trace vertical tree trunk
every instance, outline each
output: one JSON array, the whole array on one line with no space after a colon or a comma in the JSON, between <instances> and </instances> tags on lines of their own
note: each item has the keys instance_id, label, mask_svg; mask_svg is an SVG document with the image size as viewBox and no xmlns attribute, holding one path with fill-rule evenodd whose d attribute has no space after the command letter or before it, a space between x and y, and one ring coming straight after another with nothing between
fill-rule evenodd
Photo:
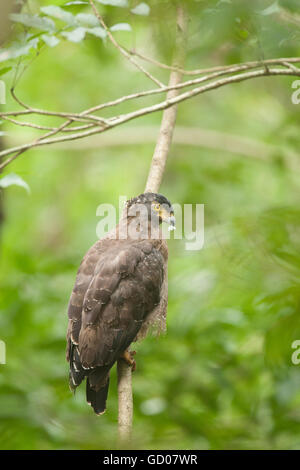
<instances>
[{"instance_id":1,"label":"vertical tree trunk","mask_svg":"<svg viewBox=\"0 0 300 470\"><path fill-rule=\"evenodd\" d=\"M119 439L121 444L125 444L130 441L132 428L133 410L132 382L132 373L131 368L124 360L120 359L117 364L118 385L119 417L118 421L119 433Z\"/></svg>"},{"instance_id":2,"label":"vertical tree trunk","mask_svg":"<svg viewBox=\"0 0 300 470\"><path fill-rule=\"evenodd\" d=\"M163 111L163 115L160 130L149 173L145 190L145 192L158 192L160 187L168 155L170 150L177 114L177 104ZM187 23L187 17L183 6L179 5L177 11L177 30L175 55L172 66L179 68L177 69L182 69L184 64ZM177 85L182 80L182 73L178 70L173 70L170 75L169 86ZM172 90L167 93L167 100L175 97L179 94L180 90Z\"/></svg>"},{"instance_id":3,"label":"vertical tree trunk","mask_svg":"<svg viewBox=\"0 0 300 470\"><path fill-rule=\"evenodd\" d=\"M173 133L175 125L177 110L177 104L165 110L163 114L161 126L149 173L145 191L154 192L158 192L162 179L166 163L172 140ZM118 382L119 416L118 417L120 442L124 444L129 443L132 429L133 409L132 382L132 374L131 367L125 363L124 359L119 359L117 364ZM175 54L173 62L173 66L182 69L184 64L187 23L187 17L183 4L178 6L177 11L177 25ZM174 85L181 81L182 75L179 70L172 70L170 77L169 84ZM167 99L177 96L179 90L173 90L167 93Z\"/></svg>"}]
</instances>

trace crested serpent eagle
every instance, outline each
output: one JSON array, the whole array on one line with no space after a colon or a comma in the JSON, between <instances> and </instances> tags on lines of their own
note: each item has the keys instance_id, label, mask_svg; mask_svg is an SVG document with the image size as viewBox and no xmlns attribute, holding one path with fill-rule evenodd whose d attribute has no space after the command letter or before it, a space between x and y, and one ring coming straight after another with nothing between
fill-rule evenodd
<instances>
[{"instance_id":1,"label":"crested serpent eagle","mask_svg":"<svg viewBox=\"0 0 300 470\"><path fill-rule=\"evenodd\" d=\"M81 262L68 306L67 359L70 365L70 386L73 391L86 377L86 399L97 415L105 412L110 370L116 361L121 358L135 368L135 362L128 348L133 341L143 338L150 327L155 326L161 331L165 327L167 303L167 269L168 251L166 242L163 237L160 224L164 221L170 225L169 230L175 227L174 213L171 203L163 195L152 193L145 193L128 201L117 226L103 238L97 241L88 251Z\"/></svg>"}]
</instances>

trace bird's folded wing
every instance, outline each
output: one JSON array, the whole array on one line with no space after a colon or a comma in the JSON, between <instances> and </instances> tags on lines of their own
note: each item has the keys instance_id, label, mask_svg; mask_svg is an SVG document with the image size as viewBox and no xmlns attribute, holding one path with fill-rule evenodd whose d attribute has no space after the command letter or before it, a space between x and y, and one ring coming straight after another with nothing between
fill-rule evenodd
<instances>
[{"instance_id":1,"label":"bird's folded wing","mask_svg":"<svg viewBox=\"0 0 300 470\"><path fill-rule=\"evenodd\" d=\"M79 334L81 327L82 313L84 297L91 281L94 275L96 265L101 255L105 251L107 244L107 240L99 240L91 247L84 257L78 270L74 287L70 297L68 308L68 316L69 320L67 336L67 359L69 360L71 347L71 343L77 345L79 340Z\"/></svg>"},{"instance_id":2,"label":"bird's folded wing","mask_svg":"<svg viewBox=\"0 0 300 470\"><path fill-rule=\"evenodd\" d=\"M156 307L160 300L160 293L164 275L164 260L159 251L148 241L129 243L113 247L101 255L91 281L84 297L79 340L79 348L80 356L83 367L88 368L113 364L135 338L146 316Z\"/></svg>"}]
</instances>

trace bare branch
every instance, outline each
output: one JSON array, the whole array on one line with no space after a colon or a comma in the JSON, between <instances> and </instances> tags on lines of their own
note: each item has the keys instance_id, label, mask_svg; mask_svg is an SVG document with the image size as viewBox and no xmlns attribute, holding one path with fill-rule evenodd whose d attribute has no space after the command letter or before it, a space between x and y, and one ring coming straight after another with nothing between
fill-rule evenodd
<instances>
[{"instance_id":1,"label":"bare branch","mask_svg":"<svg viewBox=\"0 0 300 470\"><path fill-rule=\"evenodd\" d=\"M229 71L233 68L239 68L239 70L242 70L260 67L260 66L265 65L285 65L286 62L293 63L300 63L300 58L289 58L271 59L256 61L252 61L246 62L242 64L234 64L226 66L218 66L206 68L191 70L187 70L170 65L165 64L147 56L135 50L131 50L130 53L138 57L143 60L153 64L163 69L172 70L177 71L187 76L198 75L222 71Z\"/></svg>"},{"instance_id":2,"label":"bare branch","mask_svg":"<svg viewBox=\"0 0 300 470\"><path fill-rule=\"evenodd\" d=\"M3 119L16 125L22 127L27 127L37 129L39 130L54 131L58 128L57 127L40 125L29 122L21 121L13 119L7 116L2 116ZM74 126L70 128L62 129L59 131L64 132L69 132L80 131L86 129L88 129L95 126L94 122L80 126Z\"/></svg>"},{"instance_id":3,"label":"bare branch","mask_svg":"<svg viewBox=\"0 0 300 470\"><path fill-rule=\"evenodd\" d=\"M261 67L271 64L287 67L294 71L297 75L300 69L292 65L292 63L300 62L300 58L283 58L281 59L273 59L257 62L249 62L230 66L214 68L219 69L205 76L180 83L173 86L167 86L162 88L143 91L123 96L115 100L100 104L90 108L80 113L55 112L33 108L26 105L27 110L15 111L0 113L0 117L4 118L7 116L19 116L31 114L44 115L63 118L63 117L71 119L73 121L79 121L83 122L85 120L102 122L106 125L109 121L89 113L94 112L121 104L127 101L162 93L172 90L179 89L202 83L218 77L232 73L238 73L242 71L254 68ZM174 71L181 70L177 68L174 68Z\"/></svg>"},{"instance_id":4,"label":"bare branch","mask_svg":"<svg viewBox=\"0 0 300 470\"><path fill-rule=\"evenodd\" d=\"M295 66L291 63L287 61L282 63L284 64L284 65L292 70L297 73L297 71L298 73L300 69L299 68Z\"/></svg>"},{"instance_id":5,"label":"bare branch","mask_svg":"<svg viewBox=\"0 0 300 470\"><path fill-rule=\"evenodd\" d=\"M151 106L145 107L133 112L118 116L106 121L106 126L102 125L96 125L91 129L81 132L69 133L71 134L51 139L44 136L40 140L5 150L0 153L0 158L22 150L22 152L31 148L44 145L48 145L61 142L83 138L96 134L104 132L112 128L134 119L154 112L161 111L186 100L203 93L231 84L236 83L255 78L266 76L300 76L300 70L296 72L290 68L282 69L269 68L267 73L265 69L242 73L238 75L223 78L193 89L172 98ZM9 164L11 160L7 160L0 165L0 169L5 167ZM60 129L67 124L65 122Z\"/></svg>"},{"instance_id":6,"label":"bare branch","mask_svg":"<svg viewBox=\"0 0 300 470\"><path fill-rule=\"evenodd\" d=\"M118 424L119 438L121 443L125 443L129 441L131 437L133 410L132 382L132 373L131 368L123 359L119 359L117 363L118 389Z\"/></svg>"},{"instance_id":7,"label":"bare branch","mask_svg":"<svg viewBox=\"0 0 300 470\"><path fill-rule=\"evenodd\" d=\"M3 119L9 122L18 126L25 127L29 127L40 130L46 130L48 131L56 129L53 127L44 126L28 122L24 122L16 120L6 116L2 116Z\"/></svg>"},{"instance_id":8,"label":"bare branch","mask_svg":"<svg viewBox=\"0 0 300 470\"><path fill-rule=\"evenodd\" d=\"M269 69L267 73L266 69L249 72L217 80L213 82L193 89L168 100L162 102L152 106L146 107L128 114L122 115L109 122L110 127L115 127L118 125L141 116L154 112L160 111L181 102L203 93L222 87L229 84L236 83L255 78L266 76L277 76L281 75L286 76L300 76L300 68L298 72L287 69Z\"/></svg>"},{"instance_id":9,"label":"bare branch","mask_svg":"<svg viewBox=\"0 0 300 470\"><path fill-rule=\"evenodd\" d=\"M205 70L211 74L205 76L180 83L173 84L157 89L153 89L139 92L124 96L112 101L94 106L86 111L87 114L118 105L130 100L162 93L191 86L205 82L224 75L235 73L255 68L262 67L265 69L265 66L271 64L284 66L294 70L297 74L300 70L300 69L291 64L294 63L300 62L300 58L291 58L289 59L273 59L256 62L249 62L223 67L217 67L213 69L207 69ZM181 68L175 67L171 67L172 70L179 73L183 73ZM202 74L205 71L204 68Z\"/></svg>"},{"instance_id":10,"label":"bare branch","mask_svg":"<svg viewBox=\"0 0 300 470\"><path fill-rule=\"evenodd\" d=\"M291 64L294 63L300 62L300 58L286 58L281 59L273 59L257 62L250 62L224 67L216 67L214 72L210 72L210 74L205 76L190 80L171 86L166 86L162 88L157 88L126 95L114 100L94 106L80 113L55 112L32 108L25 110L0 113L0 117L13 116L20 116L28 114L37 114L71 119L73 121L79 121L83 122L85 120L102 122L107 125L108 120L90 114L90 113L121 104L127 101L162 93L172 90L184 88L205 82L224 75L235 73L259 67L263 67L266 71L266 65L272 64L290 68L297 74L300 69ZM181 70L175 67L173 71ZM209 71L213 69L205 69Z\"/></svg>"},{"instance_id":11,"label":"bare branch","mask_svg":"<svg viewBox=\"0 0 300 470\"><path fill-rule=\"evenodd\" d=\"M0 113L0 118L4 118L7 116L21 116L34 114L48 116L53 117L66 118L71 121L86 122L86 121L93 122L98 125L101 124L105 125L107 121L104 119L90 114L88 115L84 114L87 112L79 113L58 112L45 110L34 108L29 108L31 109L17 111L13 111Z\"/></svg>"},{"instance_id":12,"label":"bare branch","mask_svg":"<svg viewBox=\"0 0 300 470\"><path fill-rule=\"evenodd\" d=\"M38 138L32 142L31 147L34 147L41 144L43 141L43 139L46 139L54 135L55 135L61 131L66 127L73 121L70 120L68 121L67 121L62 124L57 128L52 130L43 136L42 136ZM25 152L25 151L29 148L25 146L21 146L18 150L17 153L0 165L0 170L16 159L19 156Z\"/></svg>"}]
</instances>

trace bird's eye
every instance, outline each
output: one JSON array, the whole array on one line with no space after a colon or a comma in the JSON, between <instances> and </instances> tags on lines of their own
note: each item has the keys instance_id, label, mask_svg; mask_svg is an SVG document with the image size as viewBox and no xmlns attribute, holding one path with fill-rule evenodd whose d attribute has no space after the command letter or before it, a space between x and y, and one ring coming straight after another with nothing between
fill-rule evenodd
<instances>
[{"instance_id":1,"label":"bird's eye","mask_svg":"<svg viewBox=\"0 0 300 470\"><path fill-rule=\"evenodd\" d=\"M159 211L160 209L160 204L158 203L156 204L154 204L153 207L155 211Z\"/></svg>"}]
</instances>

